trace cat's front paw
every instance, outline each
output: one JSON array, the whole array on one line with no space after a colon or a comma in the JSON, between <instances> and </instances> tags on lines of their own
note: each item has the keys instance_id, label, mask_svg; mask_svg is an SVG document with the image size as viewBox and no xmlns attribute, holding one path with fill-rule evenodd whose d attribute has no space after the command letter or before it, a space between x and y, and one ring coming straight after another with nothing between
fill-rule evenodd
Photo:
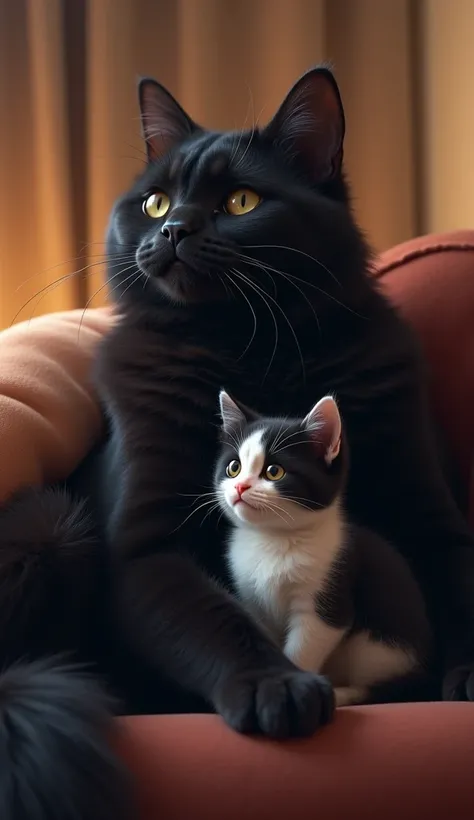
<instances>
[{"instance_id":1,"label":"cat's front paw","mask_svg":"<svg viewBox=\"0 0 474 820\"><path fill-rule=\"evenodd\" d=\"M443 700L450 701L474 701L474 662L469 664L461 665L446 673L443 682Z\"/></svg>"},{"instance_id":2,"label":"cat's front paw","mask_svg":"<svg viewBox=\"0 0 474 820\"><path fill-rule=\"evenodd\" d=\"M261 734L273 738L305 737L313 734L316 729L330 721L334 711L334 697L331 684L325 677L298 670L264 669L234 676L225 680L217 689L214 699L215 708L229 726L240 732Z\"/></svg>"}]
</instances>

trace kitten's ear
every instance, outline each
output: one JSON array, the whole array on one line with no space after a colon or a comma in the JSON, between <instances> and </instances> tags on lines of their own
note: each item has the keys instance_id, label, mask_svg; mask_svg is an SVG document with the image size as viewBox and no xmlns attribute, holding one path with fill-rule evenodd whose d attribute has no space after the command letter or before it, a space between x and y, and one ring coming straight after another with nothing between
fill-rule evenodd
<instances>
[{"instance_id":1,"label":"kitten's ear","mask_svg":"<svg viewBox=\"0 0 474 820\"><path fill-rule=\"evenodd\" d=\"M323 454L324 459L329 466L339 454L341 446L342 424L340 414L336 402L332 396L329 395L322 398L312 409L308 414L303 421L303 426L310 434L318 448Z\"/></svg>"},{"instance_id":2,"label":"kitten's ear","mask_svg":"<svg viewBox=\"0 0 474 820\"><path fill-rule=\"evenodd\" d=\"M198 127L185 112L171 94L155 80L150 78L143 78L139 80L138 87L140 114L143 137L146 143L148 161L156 160L165 154L176 144L192 134Z\"/></svg>"},{"instance_id":3,"label":"kitten's ear","mask_svg":"<svg viewBox=\"0 0 474 820\"><path fill-rule=\"evenodd\" d=\"M258 415L243 405L235 401L225 390L221 390L219 397L220 409L221 416L224 432L229 434L250 422L257 420Z\"/></svg>"},{"instance_id":4,"label":"kitten's ear","mask_svg":"<svg viewBox=\"0 0 474 820\"><path fill-rule=\"evenodd\" d=\"M292 155L297 155L310 176L313 183L321 183L338 175L342 165L345 124L343 107L337 83L331 71L325 67L316 67L302 76L292 88L269 124L263 131L263 135Z\"/></svg>"}]
</instances>

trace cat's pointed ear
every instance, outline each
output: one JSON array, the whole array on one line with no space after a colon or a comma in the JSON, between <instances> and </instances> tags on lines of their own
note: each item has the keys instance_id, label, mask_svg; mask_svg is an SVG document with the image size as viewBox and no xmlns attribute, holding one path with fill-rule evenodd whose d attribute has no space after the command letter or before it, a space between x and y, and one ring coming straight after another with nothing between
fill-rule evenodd
<instances>
[{"instance_id":1,"label":"cat's pointed ear","mask_svg":"<svg viewBox=\"0 0 474 820\"><path fill-rule=\"evenodd\" d=\"M335 399L329 395L322 398L312 409L308 414L303 421L303 426L310 434L327 464L330 465L338 456L341 448L342 426L341 418L337 404Z\"/></svg>"},{"instance_id":2,"label":"cat's pointed ear","mask_svg":"<svg viewBox=\"0 0 474 820\"><path fill-rule=\"evenodd\" d=\"M279 146L291 156L297 156L314 184L320 183L335 177L340 173L343 156L343 146L345 123L343 107L337 83L331 71L325 67L316 67L302 76L291 89L268 126L263 131L263 135Z\"/></svg>"},{"instance_id":3,"label":"cat's pointed ear","mask_svg":"<svg viewBox=\"0 0 474 820\"><path fill-rule=\"evenodd\" d=\"M240 403L237 403L225 390L221 390L219 397L220 411L224 433L230 434L247 424L258 419L258 415L251 410Z\"/></svg>"},{"instance_id":4,"label":"cat's pointed ear","mask_svg":"<svg viewBox=\"0 0 474 820\"><path fill-rule=\"evenodd\" d=\"M168 152L173 146L192 134L198 127L185 112L176 100L165 88L152 78L141 78L138 84L138 90L142 133L146 144L148 159L150 161L156 160Z\"/></svg>"}]
</instances>

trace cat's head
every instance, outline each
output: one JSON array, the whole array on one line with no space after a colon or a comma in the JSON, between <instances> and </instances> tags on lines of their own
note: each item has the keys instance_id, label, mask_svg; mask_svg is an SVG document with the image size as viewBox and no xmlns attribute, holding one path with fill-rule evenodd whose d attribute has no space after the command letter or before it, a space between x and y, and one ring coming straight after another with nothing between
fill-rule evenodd
<instances>
[{"instance_id":1,"label":"cat's head","mask_svg":"<svg viewBox=\"0 0 474 820\"><path fill-rule=\"evenodd\" d=\"M332 396L326 396L316 403L304 419L298 420L260 417L233 399L223 390L220 395L220 405L222 424L222 445L214 476L214 489L222 509L233 523L276 529L292 529L307 525L340 498L344 484L346 468L341 419L336 402Z\"/></svg>"},{"instance_id":2,"label":"cat's head","mask_svg":"<svg viewBox=\"0 0 474 820\"><path fill-rule=\"evenodd\" d=\"M139 90L141 118L148 159L146 168L129 191L116 202L110 220L107 239L109 266L109 288L113 299L142 304L169 302L175 305L198 304L234 299L245 305L245 298L257 304L263 291L283 300L301 300L301 282L312 288L305 296L323 300L326 293L339 292L365 269L366 247L352 218L342 172L344 115L338 88L331 72L323 66L307 72L291 89L267 127L224 133L209 132L195 123L168 91L152 79L141 80Z\"/></svg>"}]
</instances>

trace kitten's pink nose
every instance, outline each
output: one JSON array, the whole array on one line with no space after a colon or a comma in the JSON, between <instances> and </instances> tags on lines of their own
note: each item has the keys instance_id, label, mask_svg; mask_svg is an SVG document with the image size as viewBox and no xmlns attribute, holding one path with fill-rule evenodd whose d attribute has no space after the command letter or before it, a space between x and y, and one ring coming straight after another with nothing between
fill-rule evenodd
<instances>
[{"instance_id":1,"label":"kitten's pink nose","mask_svg":"<svg viewBox=\"0 0 474 820\"><path fill-rule=\"evenodd\" d=\"M250 484L245 482L240 482L242 483L237 483L235 486L236 491L239 497L241 497L244 492L249 489L250 489L251 485Z\"/></svg>"}]
</instances>

